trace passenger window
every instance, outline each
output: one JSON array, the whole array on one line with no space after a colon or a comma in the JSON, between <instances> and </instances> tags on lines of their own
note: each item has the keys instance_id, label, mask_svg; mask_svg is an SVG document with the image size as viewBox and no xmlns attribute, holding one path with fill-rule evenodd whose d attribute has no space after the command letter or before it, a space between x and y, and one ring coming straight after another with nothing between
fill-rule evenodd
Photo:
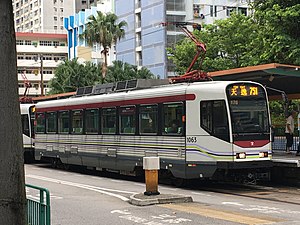
<instances>
[{"instance_id":1,"label":"passenger window","mask_svg":"<svg viewBox=\"0 0 300 225\"><path fill-rule=\"evenodd\" d=\"M228 116L225 101L221 100L216 100L218 101L201 101L200 106L201 120L201 127L205 130L211 135L221 139L225 141L229 142L229 133Z\"/></svg>"},{"instance_id":2,"label":"passenger window","mask_svg":"<svg viewBox=\"0 0 300 225\"><path fill-rule=\"evenodd\" d=\"M46 116L46 121L47 133L55 133L57 129L56 130L57 126L57 122L56 117L57 119L56 114L57 116L56 112L49 112L51 113L47 113Z\"/></svg>"},{"instance_id":3,"label":"passenger window","mask_svg":"<svg viewBox=\"0 0 300 225\"><path fill-rule=\"evenodd\" d=\"M99 127L99 110L97 109L89 109L85 111L85 129L86 133L98 133Z\"/></svg>"},{"instance_id":4,"label":"passenger window","mask_svg":"<svg viewBox=\"0 0 300 225\"><path fill-rule=\"evenodd\" d=\"M59 133L69 133L69 111L63 111L58 113L58 127Z\"/></svg>"},{"instance_id":5,"label":"passenger window","mask_svg":"<svg viewBox=\"0 0 300 225\"><path fill-rule=\"evenodd\" d=\"M72 111L72 133L75 134L82 134L83 130L83 111L81 110L74 110L76 111Z\"/></svg>"},{"instance_id":6,"label":"passenger window","mask_svg":"<svg viewBox=\"0 0 300 225\"><path fill-rule=\"evenodd\" d=\"M129 106L127 107L120 107L120 114L119 112L120 118L120 133L123 134L135 134L136 120L136 115L135 113L136 111L134 106Z\"/></svg>"},{"instance_id":7,"label":"passenger window","mask_svg":"<svg viewBox=\"0 0 300 225\"><path fill-rule=\"evenodd\" d=\"M140 109L139 121L140 127L140 133L143 134L157 134L158 127L158 123L157 118L158 109L157 105L150 105L148 106L141 106Z\"/></svg>"},{"instance_id":8,"label":"passenger window","mask_svg":"<svg viewBox=\"0 0 300 225\"><path fill-rule=\"evenodd\" d=\"M182 119L184 114L183 113L183 103L175 103L171 104L164 104L163 107L163 121L164 125L163 134L172 135L179 135L183 134L183 123Z\"/></svg>"},{"instance_id":9,"label":"passenger window","mask_svg":"<svg viewBox=\"0 0 300 225\"><path fill-rule=\"evenodd\" d=\"M36 132L39 133L45 133L45 114L43 113L38 113L36 117Z\"/></svg>"},{"instance_id":10,"label":"passenger window","mask_svg":"<svg viewBox=\"0 0 300 225\"><path fill-rule=\"evenodd\" d=\"M105 134L115 134L116 132L116 109L114 108L107 108L102 110L102 133Z\"/></svg>"}]
</instances>

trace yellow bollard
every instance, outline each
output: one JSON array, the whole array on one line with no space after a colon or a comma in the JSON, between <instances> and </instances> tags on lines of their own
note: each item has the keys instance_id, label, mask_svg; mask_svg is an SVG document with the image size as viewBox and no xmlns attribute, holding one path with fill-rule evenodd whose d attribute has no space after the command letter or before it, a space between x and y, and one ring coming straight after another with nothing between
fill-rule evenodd
<instances>
[{"instance_id":1,"label":"yellow bollard","mask_svg":"<svg viewBox=\"0 0 300 225\"><path fill-rule=\"evenodd\" d=\"M161 194L158 191L158 179L159 161L159 157L144 157L143 160L143 169L145 170L145 174L146 190L144 193L144 195L149 195L147 196L153 195L157 195Z\"/></svg>"}]
</instances>

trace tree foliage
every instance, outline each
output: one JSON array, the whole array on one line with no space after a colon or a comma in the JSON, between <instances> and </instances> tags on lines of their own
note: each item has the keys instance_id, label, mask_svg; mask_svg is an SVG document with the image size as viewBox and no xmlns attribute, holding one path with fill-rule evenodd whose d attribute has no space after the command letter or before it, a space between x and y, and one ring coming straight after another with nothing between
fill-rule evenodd
<instances>
[{"instance_id":1,"label":"tree foliage","mask_svg":"<svg viewBox=\"0 0 300 225\"><path fill-rule=\"evenodd\" d=\"M55 71L55 76L50 81L49 86L52 90L48 94L55 94L75 91L79 87L93 85L97 83L101 82L101 76L99 76L101 73L101 69L90 62L83 64L78 63L77 58L72 60L65 60L64 63L60 64Z\"/></svg>"},{"instance_id":2,"label":"tree foliage","mask_svg":"<svg viewBox=\"0 0 300 225\"><path fill-rule=\"evenodd\" d=\"M252 7L255 9L254 18L260 28L258 31L258 42L261 43L260 48L261 59L260 63L267 63L274 62L288 64L293 64L300 65L300 38L299 40L300 32L300 4L298 0L291 0L287 1L279 0L257 0L253 2Z\"/></svg>"},{"instance_id":3,"label":"tree foliage","mask_svg":"<svg viewBox=\"0 0 300 225\"><path fill-rule=\"evenodd\" d=\"M113 82L125 80L138 79L154 79L155 75L150 72L147 68L143 67L139 70L137 66L122 62L123 61L114 61L112 66L109 66L107 75L105 78L105 82Z\"/></svg>"},{"instance_id":4,"label":"tree foliage","mask_svg":"<svg viewBox=\"0 0 300 225\"><path fill-rule=\"evenodd\" d=\"M93 47L95 43L99 44L104 48L101 52L104 56L104 61L102 69L105 77L107 66L107 59L108 49L119 40L125 36L125 32L124 27L128 24L124 21L117 22L118 18L115 14L111 13L105 14L98 10L97 16L92 15L89 17L89 21L86 25L85 29L82 35L80 35L80 38L84 38L89 46Z\"/></svg>"},{"instance_id":5,"label":"tree foliage","mask_svg":"<svg viewBox=\"0 0 300 225\"><path fill-rule=\"evenodd\" d=\"M76 59L71 60L67 60L63 63L58 66L55 72L55 76L50 81L49 86L52 90L48 94L55 94L76 91L77 87L91 86L100 83L115 82L124 80L137 79L151 79L155 78L155 75L151 73L148 69L143 67L140 69L136 66L125 63L121 61L114 61L112 65L108 67L107 75L104 80L101 75L102 66L98 65L88 62L81 64Z\"/></svg>"}]
</instances>

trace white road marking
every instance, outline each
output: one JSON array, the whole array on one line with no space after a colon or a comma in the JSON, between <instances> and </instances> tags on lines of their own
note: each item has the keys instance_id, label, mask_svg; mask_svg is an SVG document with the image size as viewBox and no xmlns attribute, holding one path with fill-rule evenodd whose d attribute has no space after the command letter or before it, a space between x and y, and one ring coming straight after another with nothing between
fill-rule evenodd
<instances>
[{"instance_id":1,"label":"white road marking","mask_svg":"<svg viewBox=\"0 0 300 225\"><path fill-rule=\"evenodd\" d=\"M156 216L151 216L151 219L142 218L137 216L132 215L128 210L112 210L111 213L114 214L116 213L121 215L118 216L119 218L128 220L138 224L149 225L155 225L174 224L184 223L187 222L191 222L192 220L184 218L177 218L177 217L173 215L163 214Z\"/></svg>"},{"instance_id":2,"label":"white road marking","mask_svg":"<svg viewBox=\"0 0 300 225\"><path fill-rule=\"evenodd\" d=\"M198 192L191 192L191 194L199 195L204 196L210 197L211 195L210 194L206 194Z\"/></svg>"},{"instance_id":3,"label":"white road marking","mask_svg":"<svg viewBox=\"0 0 300 225\"><path fill-rule=\"evenodd\" d=\"M128 201L129 199L123 196L116 194L110 192L113 192L128 194L136 194L135 192L131 192L127 191L119 190L104 188L93 186L77 183L75 183L67 181L55 179L39 176L27 174L26 177L42 180L55 183L71 186L85 189L97 192L108 195L114 197L118 198L124 201Z\"/></svg>"},{"instance_id":4,"label":"white road marking","mask_svg":"<svg viewBox=\"0 0 300 225\"><path fill-rule=\"evenodd\" d=\"M123 183L123 181L110 179L109 181L117 183Z\"/></svg>"},{"instance_id":5,"label":"white road marking","mask_svg":"<svg viewBox=\"0 0 300 225\"><path fill-rule=\"evenodd\" d=\"M64 172L59 172L61 171L57 172L60 174L67 175L70 173Z\"/></svg>"},{"instance_id":6,"label":"white road marking","mask_svg":"<svg viewBox=\"0 0 300 225\"><path fill-rule=\"evenodd\" d=\"M133 183L134 185L139 186L145 187L145 184L137 183Z\"/></svg>"},{"instance_id":7,"label":"white road marking","mask_svg":"<svg viewBox=\"0 0 300 225\"><path fill-rule=\"evenodd\" d=\"M232 205L241 206L245 206L243 204L236 202L222 202L222 204L227 205Z\"/></svg>"},{"instance_id":8,"label":"white road marking","mask_svg":"<svg viewBox=\"0 0 300 225\"><path fill-rule=\"evenodd\" d=\"M178 189L174 188L161 187L160 185L159 189L167 190L172 191L178 191Z\"/></svg>"}]
</instances>

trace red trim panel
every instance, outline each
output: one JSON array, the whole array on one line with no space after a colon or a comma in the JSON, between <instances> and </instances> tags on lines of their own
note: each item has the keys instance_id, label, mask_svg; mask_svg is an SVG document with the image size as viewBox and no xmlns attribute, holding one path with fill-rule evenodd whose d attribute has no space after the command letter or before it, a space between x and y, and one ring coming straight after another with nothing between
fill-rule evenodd
<instances>
[{"instance_id":1,"label":"red trim panel","mask_svg":"<svg viewBox=\"0 0 300 225\"><path fill-rule=\"evenodd\" d=\"M270 140L248 140L250 141L246 140L248 141L235 141L234 144L240 147L247 148L260 147L264 146L270 142Z\"/></svg>"},{"instance_id":2,"label":"red trim panel","mask_svg":"<svg viewBox=\"0 0 300 225\"><path fill-rule=\"evenodd\" d=\"M189 100L195 100L196 97L195 94L187 94L185 95L168 96L164 97L147 98L143 99L136 99L120 101L103 102L75 105L51 107L43 108L38 108L38 106L36 106L36 111L39 112L53 111L72 110L76 109L97 108L108 107L123 106L127 105L148 104L153 104L167 102L175 102Z\"/></svg>"}]
</instances>

